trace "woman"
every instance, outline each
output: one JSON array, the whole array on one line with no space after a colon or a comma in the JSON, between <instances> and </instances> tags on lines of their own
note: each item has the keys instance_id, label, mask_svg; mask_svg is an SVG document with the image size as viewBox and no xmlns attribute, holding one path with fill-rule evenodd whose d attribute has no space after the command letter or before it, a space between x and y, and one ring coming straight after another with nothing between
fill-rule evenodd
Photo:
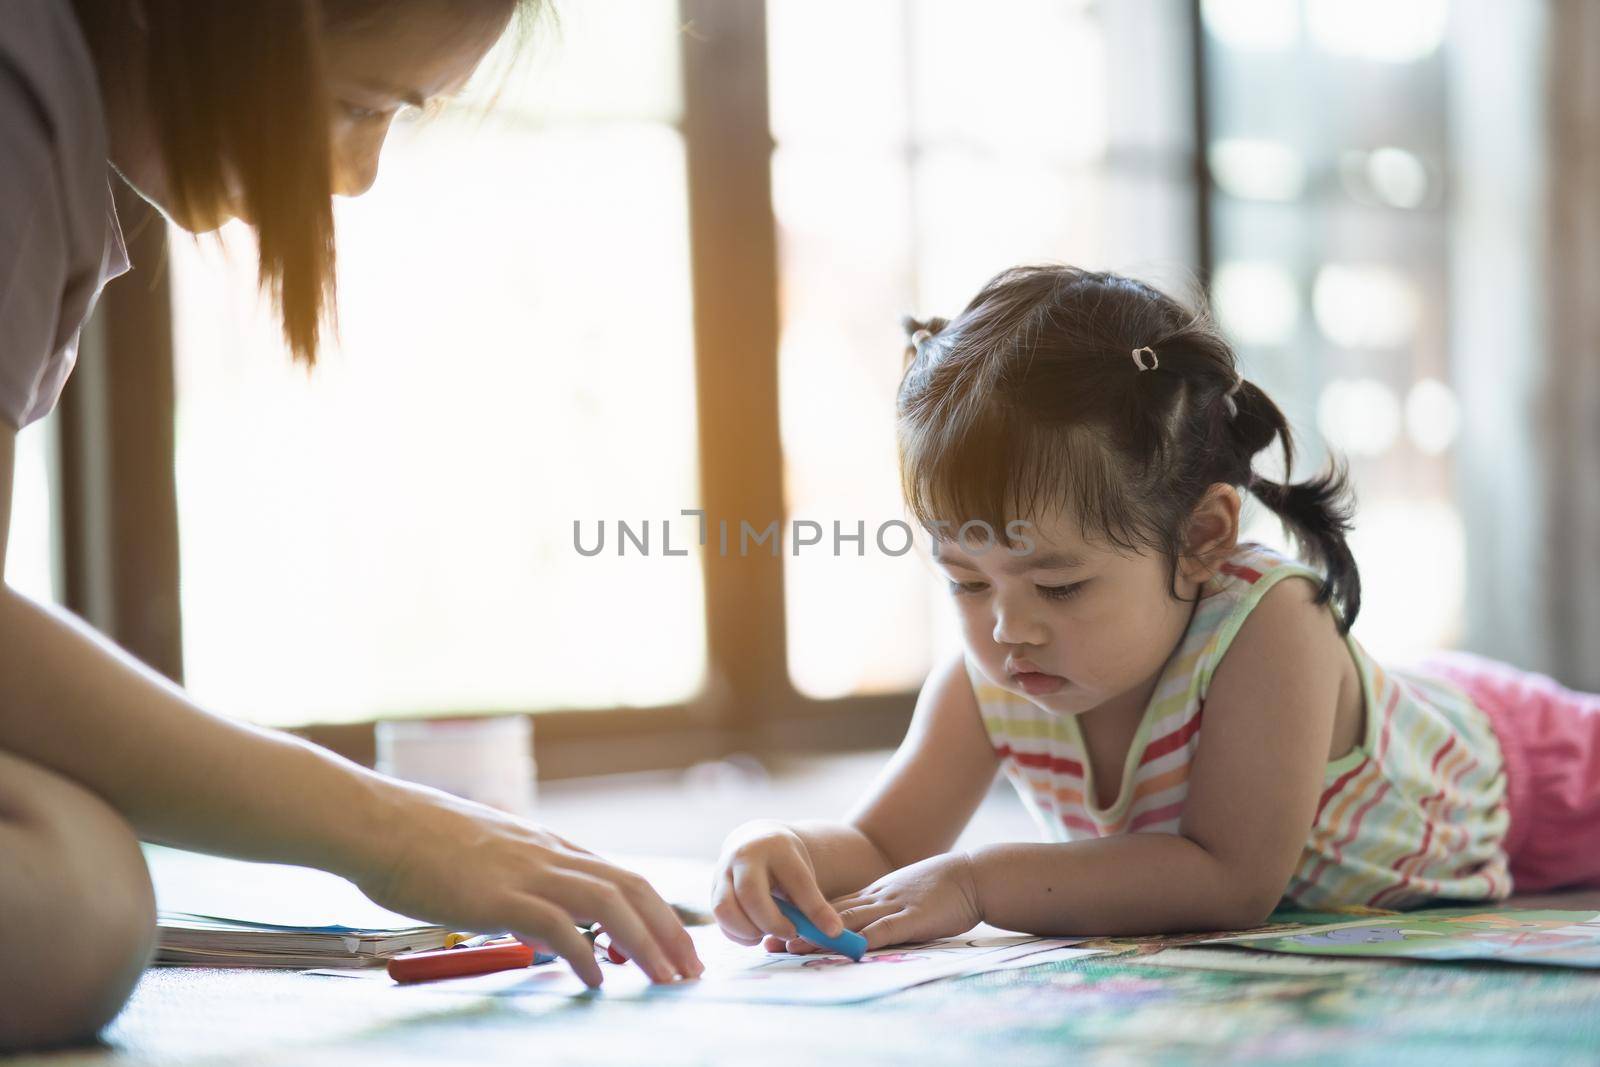
<instances>
[{"instance_id":1,"label":"woman","mask_svg":"<svg viewBox=\"0 0 1600 1067\"><path fill-rule=\"evenodd\" d=\"M87 1038L117 1013L150 956L153 936L153 891L137 844L140 838L250 859L316 866L339 873L394 910L457 928L512 931L565 957L589 985L601 983L593 952L574 922L601 921L621 948L657 982L695 976L702 970L689 937L666 904L642 879L543 829L482 806L377 775L296 738L212 715L77 621L0 586L0 918L7 945L0 962L0 1048L33 1047ZM51 410L75 359L78 333L104 283L129 268L110 199L109 180L124 180L177 223L199 233L237 216L257 228L262 284L273 296L295 357L311 363L333 292L332 194L359 195L375 178L380 148L397 110L458 88L529 0L283 0L221 4L204 0L8 0L0 28L0 566L8 527L15 431Z\"/></svg>"}]
</instances>

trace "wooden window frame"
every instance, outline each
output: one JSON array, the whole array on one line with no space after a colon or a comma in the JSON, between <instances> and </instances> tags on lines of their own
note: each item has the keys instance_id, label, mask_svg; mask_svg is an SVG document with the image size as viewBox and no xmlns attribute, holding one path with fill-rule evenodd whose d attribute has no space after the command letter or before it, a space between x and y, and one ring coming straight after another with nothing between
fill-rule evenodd
<instances>
[{"instance_id":1,"label":"wooden window frame","mask_svg":"<svg viewBox=\"0 0 1600 1067\"><path fill-rule=\"evenodd\" d=\"M769 125L765 0L680 0L683 101L693 302L701 506L708 521L785 522L778 397L779 271L770 179L774 142ZM108 288L83 341L84 358L60 405L58 516L66 604L157 671L183 681L175 475L173 308L165 267L165 226L159 215L124 189L118 195L136 273ZM707 551L703 560L708 683L693 701L660 707L532 711L538 769L545 779L677 767L738 752L829 751L891 746L903 736L916 700L912 691L821 700L805 697L791 683L787 663L783 558L759 552L743 556ZM1210 191L1204 156L1206 100L1198 0L1192 0L1196 231L1202 277L1210 268ZM374 726L368 723L301 727L295 731L365 764L374 762Z\"/></svg>"}]
</instances>

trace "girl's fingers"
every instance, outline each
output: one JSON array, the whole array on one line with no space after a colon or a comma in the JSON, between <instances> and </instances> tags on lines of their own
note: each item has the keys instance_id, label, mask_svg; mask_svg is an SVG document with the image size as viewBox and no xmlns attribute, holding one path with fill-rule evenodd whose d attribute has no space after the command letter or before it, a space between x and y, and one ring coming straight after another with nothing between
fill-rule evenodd
<instances>
[{"instance_id":1,"label":"girl's fingers","mask_svg":"<svg viewBox=\"0 0 1600 1067\"><path fill-rule=\"evenodd\" d=\"M742 866L733 871L733 882L736 898L743 911L761 931L787 938L798 936L795 927L782 915L772 898L770 883L764 870Z\"/></svg>"},{"instance_id":2,"label":"girl's fingers","mask_svg":"<svg viewBox=\"0 0 1600 1067\"><path fill-rule=\"evenodd\" d=\"M590 943L578 930L569 914L557 905L538 897L526 896L518 900L512 912L516 920L506 924L521 941L544 946L568 961L575 973L591 989L600 987L602 975Z\"/></svg>"},{"instance_id":3,"label":"girl's fingers","mask_svg":"<svg viewBox=\"0 0 1600 1067\"><path fill-rule=\"evenodd\" d=\"M858 931L867 938L868 951L889 945L899 944L907 940L900 932L904 925L906 912L896 910L865 925Z\"/></svg>"},{"instance_id":4,"label":"girl's fingers","mask_svg":"<svg viewBox=\"0 0 1600 1067\"><path fill-rule=\"evenodd\" d=\"M893 914L899 910L896 905L876 902L866 902L855 906L841 909L840 915L847 928L860 932L871 923L885 916Z\"/></svg>"},{"instance_id":5,"label":"girl's fingers","mask_svg":"<svg viewBox=\"0 0 1600 1067\"><path fill-rule=\"evenodd\" d=\"M803 938L786 939L772 935L766 935L762 941L762 947L770 953L810 954L822 951Z\"/></svg>"},{"instance_id":6,"label":"girl's fingers","mask_svg":"<svg viewBox=\"0 0 1600 1067\"><path fill-rule=\"evenodd\" d=\"M872 898L868 898L860 893L853 893L834 898L829 902L830 906L834 911L842 916L847 910L865 905L873 902Z\"/></svg>"},{"instance_id":7,"label":"girl's fingers","mask_svg":"<svg viewBox=\"0 0 1600 1067\"><path fill-rule=\"evenodd\" d=\"M643 920L655 940L666 952L677 972L685 977L698 977L705 968L699 959L692 939L671 908L645 879L633 872L616 866L596 857L584 857L575 863L579 868L616 886Z\"/></svg>"},{"instance_id":8,"label":"girl's fingers","mask_svg":"<svg viewBox=\"0 0 1600 1067\"><path fill-rule=\"evenodd\" d=\"M822 894L813 871L798 854L788 853L774 861L773 872L787 899L792 903L824 933L835 937L844 929L841 920Z\"/></svg>"},{"instance_id":9,"label":"girl's fingers","mask_svg":"<svg viewBox=\"0 0 1600 1067\"><path fill-rule=\"evenodd\" d=\"M576 870L567 870L554 879L547 890L549 897L582 919L594 919L600 921L613 942L655 982L671 982L677 974L665 951L651 933L647 925L621 890L613 883Z\"/></svg>"},{"instance_id":10,"label":"girl's fingers","mask_svg":"<svg viewBox=\"0 0 1600 1067\"><path fill-rule=\"evenodd\" d=\"M730 878L725 875L719 877L713 897L712 913L725 935L735 942L745 945L753 945L762 940L763 933L743 910L739 903Z\"/></svg>"}]
</instances>

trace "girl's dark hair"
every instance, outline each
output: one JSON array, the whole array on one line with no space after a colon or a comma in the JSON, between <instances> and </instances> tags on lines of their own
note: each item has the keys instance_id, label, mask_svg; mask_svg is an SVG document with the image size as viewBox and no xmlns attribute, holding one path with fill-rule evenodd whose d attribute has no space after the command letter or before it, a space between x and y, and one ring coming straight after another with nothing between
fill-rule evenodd
<instances>
[{"instance_id":1,"label":"girl's dark hair","mask_svg":"<svg viewBox=\"0 0 1600 1067\"><path fill-rule=\"evenodd\" d=\"M332 317L335 292L335 249L332 199L335 176L323 35L333 29L402 16L396 0L141 0L137 21L143 37L144 91L176 215L213 225L224 217L236 194L258 237L259 281L280 313L285 338L294 357L313 364L324 322ZM74 0L95 51L128 48L128 42L109 39L123 0ZM521 16L538 7L537 0L503 0Z\"/></svg>"},{"instance_id":2,"label":"girl's dark hair","mask_svg":"<svg viewBox=\"0 0 1600 1067\"><path fill-rule=\"evenodd\" d=\"M1126 550L1157 549L1170 561L1169 588L1174 588L1189 516L1210 486L1221 482L1252 493L1278 516L1307 558L1326 572L1316 603L1335 602L1341 632L1347 633L1361 607L1359 572L1347 542L1354 508L1346 467L1335 459L1327 471L1305 482L1291 483L1294 455L1291 430L1282 412L1257 385L1239 378L1234 351L1208 316L1133 278L1063 266L1024 266L1006 270L989 281L955 320L905 321L912 342L897 404L902 483L909 510L926 527L981 518L1003 538L1007 522L1064 509L1084 530ZM1253 473L1253 459L1276 441L1282 444L1286 482L1276 483ZM1139 358L1152 370L1138 370L1132 353L1148 346Z\"/></svg>"}]
</instances>

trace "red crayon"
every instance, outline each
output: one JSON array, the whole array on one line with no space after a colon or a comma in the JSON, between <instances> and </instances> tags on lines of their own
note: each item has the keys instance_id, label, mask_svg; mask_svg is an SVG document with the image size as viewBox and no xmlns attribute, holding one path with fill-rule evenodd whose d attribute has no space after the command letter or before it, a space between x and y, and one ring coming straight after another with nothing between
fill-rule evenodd
<instances>
[{"instance_id":1,"label":"red crayon","mask_svg":"<svg viewBox=\"0 0 1600 1067\"><path fill-rule=\"evenodd\" d=\"M471 948L455 948L404 954L393 957L387 964L387 974L397 982L407 983L478 974L528 967L534 963L536 954L532 947L517 941L504 941Z\"/></svg>"}]
</instances>

